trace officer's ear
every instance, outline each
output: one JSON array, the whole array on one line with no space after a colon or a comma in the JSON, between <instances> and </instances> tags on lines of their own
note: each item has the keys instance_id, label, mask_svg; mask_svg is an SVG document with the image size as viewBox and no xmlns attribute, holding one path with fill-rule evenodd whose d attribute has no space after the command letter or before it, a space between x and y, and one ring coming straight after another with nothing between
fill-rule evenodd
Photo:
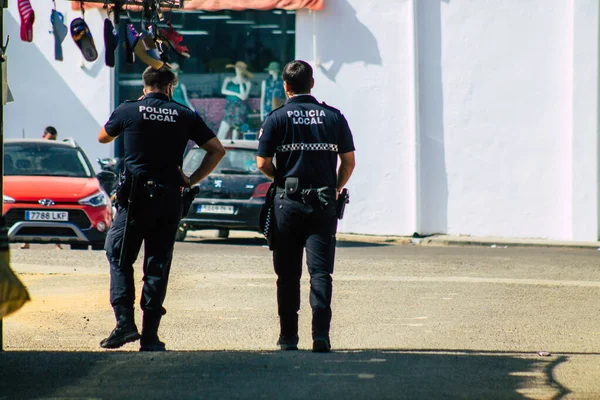
<instances>
[{"instance_id":1,"label":"officer's ear","mask_svg":"<svg viewBox=\"0 0 600 400\"><path fill-rule=\"evenodd\" d=\"M284 81L283 86L284 84L284 90L288 98L291 97L290 94L290 90L288 82Z\"/></svg>"},{"instance_id":2,"label":"officer's ear","mask_svg":"<svg viewBox=\"0 0 600 400\"><path fill-rule=\"evenodd\" d=\"M314 87L314 78L311 78L311 84L310 88L313 89Z\"/></svg>"}]
</instances>

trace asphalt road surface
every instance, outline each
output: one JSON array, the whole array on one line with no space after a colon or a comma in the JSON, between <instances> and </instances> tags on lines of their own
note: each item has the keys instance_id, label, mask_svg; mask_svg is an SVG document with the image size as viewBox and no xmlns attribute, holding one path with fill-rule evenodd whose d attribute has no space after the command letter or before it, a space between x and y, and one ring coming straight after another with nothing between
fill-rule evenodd
<instances>
[{"instance_id":1,"label":"asphalt road surface","mask_svg":"<svg viewBox=\"0 0 600 400\"><path fill-rule=\"evenodd\" d=\"M309 281L304 269L299 352L277 351L278 325L271 255L261 238L244 235L225 240L204 235L177 244L160 335L167 345L168 353L138 353L138 342L114 351L105 351L97 345L114 327L114 317L108 302L108 265L103 251L56 251L52 245L33 245L29 251L11 247L12 266L29 289L32 301L4 321L4 352L0 354L0 399L486 399L600 399L600 251L544 248L437 247L390 244L380 241L338 240L334 278L332 336L333 353L312 354L310 332ZM136 265L138 294L141 286L140 259Z\"/></svg>"}]
</instances>

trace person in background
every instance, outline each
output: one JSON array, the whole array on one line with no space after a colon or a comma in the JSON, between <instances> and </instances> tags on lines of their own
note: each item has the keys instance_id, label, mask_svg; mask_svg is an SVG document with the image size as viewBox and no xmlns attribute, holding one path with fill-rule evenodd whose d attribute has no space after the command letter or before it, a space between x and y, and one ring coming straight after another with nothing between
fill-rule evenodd
<instances>
[{"instance_id":1,"label":"person in background","mask_svg":"<svg viewBox=\"0 0 600 400\"><path fill-rule=\"evenodd\" d=\"M47 126L44 131L42 137L43 139L48 140L57 140L57 138L58 134L56 129L52 126ZM29 243L25 243L19 248L22 249L27 249L31 248ZM55 247L58 251L63 249L60 243L56 243Z\"/></svg>"}]
</instances>

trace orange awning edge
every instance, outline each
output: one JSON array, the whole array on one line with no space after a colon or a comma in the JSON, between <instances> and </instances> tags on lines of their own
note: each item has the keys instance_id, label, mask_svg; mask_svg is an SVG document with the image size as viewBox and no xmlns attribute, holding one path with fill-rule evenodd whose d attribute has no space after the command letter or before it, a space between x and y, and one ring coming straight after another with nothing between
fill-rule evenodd
<instances>
[{"instance_id":1,"label":"orange awning edge","mask_svg":"<svg viewBox=\"0 0 600 400\"><path fill-rule=\"evenodd\" d=\"M184 3L184 10L201 10L210 11L233 10L238 11L254 9L255 10L267 10L278 9L295 10L303 8L314 10L322 10L324 0L191 0ZM84 8L100 8L104 6L104 2L84 2ZM80 2L72 1L72 10L80 10Z\"/></svg>"}]
</instances>

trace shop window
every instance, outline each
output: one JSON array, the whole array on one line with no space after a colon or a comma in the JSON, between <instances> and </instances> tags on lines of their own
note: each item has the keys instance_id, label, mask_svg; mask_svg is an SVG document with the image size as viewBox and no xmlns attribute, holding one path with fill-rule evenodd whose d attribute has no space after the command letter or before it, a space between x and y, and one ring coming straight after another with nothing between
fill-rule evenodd
<instances>
[{"instance_id":1,"label":"shop window","mask_svg":"<svg viewBox=\"0 0 600 400\"><path fill-rule=\"evenodd\" d=\"M211 129L222 139L254 139L266 114L285 100L281 78L281 70L284 64L295 57L295 12L282 10L260 11L234 11L208 12L188 10L165 12L165 22L158 27L167 28L166 21L170 21L174 29L183 36L182 44L189 48L189 59L171 52L171 63L178 74L179 83L173 99L195 109L203 118ZM124 53L121 49L118 53L116 81L117 105L128 99L138 98L142 92L141 74L146 66L140 61L130 64L125 62ZM131 22L137 30L141 30L141 14L131 12L128 19L123 19L122 27Z\"/></svg>"}]
</instances>

